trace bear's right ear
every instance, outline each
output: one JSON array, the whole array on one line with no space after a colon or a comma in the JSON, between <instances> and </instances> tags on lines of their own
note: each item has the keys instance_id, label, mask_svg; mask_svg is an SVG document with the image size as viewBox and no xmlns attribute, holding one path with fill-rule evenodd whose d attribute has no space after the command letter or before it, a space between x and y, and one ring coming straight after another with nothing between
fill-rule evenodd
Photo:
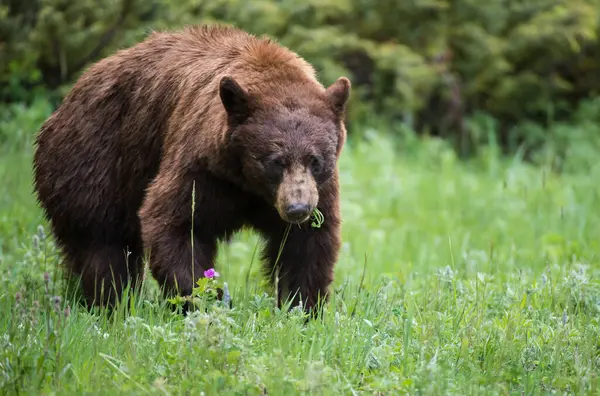
<instances>
[{"instance_id":1,"label":"bear's right ear","mask_svg":"<svg viewBox=\"0 0 600 396\"><path fill-rule=\"evenodd\" d=\"M231 76L225 76L221 78L219 85L219 93L222 104L227 112L229 121L232 126L242 124L251 114L251 102L248 94Z\"/></svg>"}]
</instances>

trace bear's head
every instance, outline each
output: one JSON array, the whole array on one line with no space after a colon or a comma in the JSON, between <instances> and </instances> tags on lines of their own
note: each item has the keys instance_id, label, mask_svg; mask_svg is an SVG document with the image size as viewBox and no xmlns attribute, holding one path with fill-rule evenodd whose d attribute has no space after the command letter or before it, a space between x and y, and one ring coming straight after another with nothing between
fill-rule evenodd
<instances>
[{"instance_id":1,"label":"bear's head","mask_svg":"<svg viewBox=\"0 0 600 396\"><path fill-rule=\"evenodd\" d=\"M228 142L238 160L239 171L246 187L272 204L283 220L290 223L302 223L308 220L319 202L319 193L332 178L346 137L344 115L351 88L350 81L343 76L325 89L318 89L314 85L302 86L292 86L282 89L287 94L282 98L265 98L247 91L232 77L226 76L220 79L219 94L228 118Z\"/></svg>"}]
</instances>

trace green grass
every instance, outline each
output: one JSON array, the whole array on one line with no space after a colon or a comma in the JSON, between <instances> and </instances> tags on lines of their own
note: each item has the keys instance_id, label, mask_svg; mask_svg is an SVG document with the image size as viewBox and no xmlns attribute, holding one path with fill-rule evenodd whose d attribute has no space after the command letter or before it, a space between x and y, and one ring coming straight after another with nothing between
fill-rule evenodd
<instances>
[{"instance_id":1,"label":"green grass","mask_svg":"<svg viewBox=\"0 0 600 396\"><path fill-rule=\"evenodd\" d=\"M336 270L335 292L322 320L305 323L299 311L283 312L275 308L272 296L264 293L255 257L257 238L252 232L238 235L230 245L221 247L216 267L229 285L235 304L233 310L212 304L207 312L183 317L172 313L156 293L156 284L151 278L127 311L123 308L110 318L102 311L89 313L61 293L55 268L58 260L51 237L37 230L40 223L45 227L31 189L31 139L49 110L42 104L17 111L17 119L0 123L0 283L0 394L147 394L357 394L361 393L490 394L597 393L600 385L600 270L597 253L600 241L600 163L561 174L523 163L518 157L501 159L492 145L468 162L462 162L442 143L435 140L418 141L409 136L395 144L382 133L368 132L366 142L350 141L341 160L343 228L344 247ZM51 274L45 283L44 272Z\"/></svg>"}]
</instances>

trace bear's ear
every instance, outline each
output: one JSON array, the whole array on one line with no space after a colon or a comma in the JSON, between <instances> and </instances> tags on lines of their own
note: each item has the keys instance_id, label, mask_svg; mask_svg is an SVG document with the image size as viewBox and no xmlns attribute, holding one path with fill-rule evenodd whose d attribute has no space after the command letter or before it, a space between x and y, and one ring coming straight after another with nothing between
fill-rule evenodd
<instances>
[{"instance_id":1,"label":"bear's ear","mask_svg":"<svg viewBox=\"0 0 600 396\"><path fill-rule=\"evenodd\" d=\"M332 84L326 89L326 93L328 100L330 104L334 110L338 115L342 115L345 111L346 107L350 94L351 88L351 84L349 79L345 77L340 77Z\"/></svg>"},{"instance_id":2,"label":"bear's ear","mask_svg":"<svg viewBox=\"0 0 600 396\"><path fill-rule=\"evenodd\" d=\"M251 102L248 94L231 76L223 76L219 83L219 93L222 104L227 112L229 121L231 124L238 125L244 122L251 114Z\"/></svg>"}]
</instances>

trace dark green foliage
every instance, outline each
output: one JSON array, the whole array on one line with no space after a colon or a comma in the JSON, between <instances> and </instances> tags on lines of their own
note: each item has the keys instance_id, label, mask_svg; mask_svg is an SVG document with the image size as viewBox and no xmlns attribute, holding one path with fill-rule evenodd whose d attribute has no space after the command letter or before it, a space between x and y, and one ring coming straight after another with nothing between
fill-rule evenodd
<instances>
[{"instance_id":1,"label":"dark green foliage","mask_svg":"<svg viewBox=\"0 0 600 396\"><path fill-rule=\"evenodd\" d=\"M506 147L526 141L520 131L528 128L514 127L524 122L546 123L549 118L568 120L580 100L597 94L600 87L600 54L598 42L600 0L409 0L182 0L177 2L164 0L81 0L5 0L1 6L0 71L1 98L5 100L28 100L33 85L53 90L73 80L87 64L116 49L142 39L150 29L173 29L192 23L222 22L232 24L257 34L269 34L301 54L317 67L324 82L329 83L342 74L350 76L354 84L350 121L363 120L374 115L405 122L421 131L455 136L463 143L479 143L479 129L464 121L478 113L489 114L499 122L501 144Z\"/></svg>"},{"instance_id":2,"label":"dark green foliage","mask_svg":"<svg viewBox=\"0 0 600 396\"><path fill-rule=\"evenodd\" d=\"M30 91L34 88L53 91L74 80L85 66L115 49L118 42L124 39L124 32L140 24L151 15L152 3L133 0L84 0L80 1L62 0L2 0L0 7L0 87L0 99L13 101L29 100L35 92Z\"/></svg>"}]
</instances>

